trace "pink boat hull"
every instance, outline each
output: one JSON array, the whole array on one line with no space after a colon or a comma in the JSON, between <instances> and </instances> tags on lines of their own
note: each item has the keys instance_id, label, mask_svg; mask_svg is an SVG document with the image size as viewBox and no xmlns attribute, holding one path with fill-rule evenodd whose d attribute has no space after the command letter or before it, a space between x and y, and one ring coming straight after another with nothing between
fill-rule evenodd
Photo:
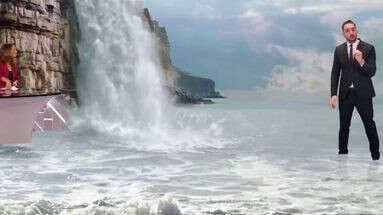
<instances>
[{"instance_id":1,"label":"pink boat hull","mask_svg":"<svg viewBox=\"0 0 383 215\"><path fill-rule=\"evenodd\" d=\"M26 144L32 142L32 131L39 131L43 132L51 130L61 130L66 129L66 121L69 116L64 106L55 98L58 94L51 95L15 96L6 97L4 96L0 98L0 144Z\"/></svg>"}]
</instances>

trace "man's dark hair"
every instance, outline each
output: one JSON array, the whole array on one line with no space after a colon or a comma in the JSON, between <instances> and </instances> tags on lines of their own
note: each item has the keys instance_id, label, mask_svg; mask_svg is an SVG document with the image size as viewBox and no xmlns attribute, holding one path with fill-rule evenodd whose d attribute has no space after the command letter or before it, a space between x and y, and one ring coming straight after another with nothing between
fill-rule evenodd
<instances>
[{"instance_id":1,"label":"man's dark hair","mask_svg":"<svg viewBox=\"0 0 383 215\"><path fill-rule=\"evenodd\" d=\"M353 24L355 27L356 25L352 20L349 20L345 21L342 25L342 31L344 31L344 26L347 24Z\"/></svg>"}]
</instances>

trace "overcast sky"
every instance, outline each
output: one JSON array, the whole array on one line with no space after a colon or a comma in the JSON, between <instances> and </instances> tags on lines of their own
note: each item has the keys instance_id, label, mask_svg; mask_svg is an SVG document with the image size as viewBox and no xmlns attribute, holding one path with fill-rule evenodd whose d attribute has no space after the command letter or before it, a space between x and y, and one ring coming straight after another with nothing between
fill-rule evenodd
<instances>
[{"instance_id":1,"label":"overcast sky","mask_svg":"<svg viewBox=\"0 0 383 215\"><path fill-rule=\"evenodd\" d=\"M172 60L175 65L187 71L197 75L213 79L216 83L218 89L241 89L250 90L261 88L296 91L320 91L329 90L329 80L333 54L335 46L344 42L340 29L341 23L347 19L353 19L358 25L360 38L375 45L377 53L378 71L375 82L383 82L382 68L383 56L383 0L360 1L352 0L214 0L145 0L145 7L149 8L153 17L163 26L167 29L172 48Z\"/></svg>"}]
</instances>

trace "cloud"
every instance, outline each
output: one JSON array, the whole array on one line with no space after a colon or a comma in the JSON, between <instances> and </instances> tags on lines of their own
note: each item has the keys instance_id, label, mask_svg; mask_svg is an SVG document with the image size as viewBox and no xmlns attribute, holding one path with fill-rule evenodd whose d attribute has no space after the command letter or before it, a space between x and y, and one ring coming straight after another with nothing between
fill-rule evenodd
<instances>
[{"instance_id":1,"label":"cloud","mask_svg":"<svg viewBox=\"0 0 383 215\"><path fill-rule=\"evenodd\" d=\"M277 91L306 92L312 92L325 91L329 89L330 72L332 60L332 53L321 53L311 50L304 50L286 47L276 46L269 47L275 49L281 54L287 58L292 65L276 65L272 70L271 75L268 79L267 90Z\"/></svg>"},{"instance_id":2,"label":"cloud","mask_svg":"<svg viewBox=\"0 0 383 215\"><path fill-rule=\"evenodd\" d=\"M382 40L383 30L381 26L383 26L383 18L371 18L367 20L361 25L361 34L363 37L362 39L368 42L373 44L375 47L376 52L377 56L377 65L378 71L376 77L375 75L375 80L382 82L383 82L383 77L382 73L383 63L382 57L383 51L383 42Z\"/></svg>"},{"instance_id":3,"label":"cloud","mask_svg":"<svg viewBox=\"0 0 383 215\"><path fill-rule=\"evenodd\" d=\"M273 26L273 21L262 15L250 10L244 13L239 16L239 20L241 31L241 33L245 35L247 37L252 37L252 38L256 37L258 38L264 36Z\"/></svg>"},{"instance_id":4,"label":"cloud","mask_svg":"<svg viewBox=\"0 0 383 215\"><path fill-rule=\"evenodd\" d=\"M288 14L308 14L319 13L323 13L336 10L337 8L337 6L333 4L320 4L316 5L311 5L307 6L305 5L298 7L288 7L284 9L284 12Z\"/></svg>"},{"instance_id":5,"label":"cloud","mask_svg":"<svg viewBox=\"0 0 383 215\"><path fill-rule=\"evenodd\" d=\"M250 16L260 14L264 15L269 14L279 15L284 14L291 14L295 15L299 14L310 15L317 15L321 16L327 14L333 14L332 17L336 19L336 14L343 16L343 14L354 14L363 11L382 9L383 5L381 0L369 0L369 2L357 0L324 0L320 1L316 0L264 0L260 1L248 0L235 1L229 0L165 0L145 0L145 5L160 9L163 13L182 15L188 17L196 17L209 19L214 18L224 19L239 18L244 16Z\"/></svg>"},{"instance_id":6,"label":"cloud","mask_svg":"<svg viewBox=\"0 0 383 215\"><path fill-rule=\"evenodd\" d=\"M231 0L192 0L194 1L186 0L145 0L145 6L151 9L158 10L158 15L161 16L179 17L179 16L192 18L197 19L206 19L210 20L214 19L219 19L223 20L226 19L230 19L237 16L242 13L245 9L243 3L250 0L242 0L238 2L234 2Z\"/></svg>"},{"instance_id":7,"label":"cloud","mask_svg":"<svg viewBox=\"0 0 383 215\"><path fill-rule=\"evenodd\" d=\"M259 3L254 3L252 7L264 7L266 6L273 7L275 12L279 13L281 12L289 14L300 14L311 15L328 13L333 12L338 12L342 14L345 11L352 11L353 13L362 11L371 10L375 10L378 8L382 8L382 0L369 0L368 2L364 1L356 0L336 0L338 1L330 0L321 0L323 1L311 0L300 1L296 0L266 0Z\"/></svg>"},{"instance_id":8,"label":"cloud","mask_svg":"<svg viewBox=\"0 0 383 215\"><path fill-rule=\"evenodd\" d=\"M192 13L192 16L196 18L209 19L213 20L216 19L220 19L223 17L220 11L215 8L211 5L205 3L197 2L196 2L194 6L194 8L191 13Z\"/></svg>"},{"instance_id":9,"label":"cloud","mask_svg":"<svg viewBox=\"0 0 383 215\"><path fill-rule=\"evenodd\" d=\"M372 18L364 22L362 27L363 29L363 35L364 33L367 37L374 38L378 36L381 38L381 37L383 34L383 27L382 29L383 23L383 18Z\"/></svg>"},{"instance_id":10,"label":"cloud","mask_svg":"<svg viewBox=\"0 0 383 215\"><path fill-rule=\"evenodd\" d=\"M261 16L261 14L252 9L251 9L249 10L248 10L238 16L238 17L242 19L257 18Z\"/></svg>"},{"instance_id":11,"label":"cloud","mask_svg":"<svg viewBox=\"0 0 383 215\"><path fill-rule=\"evenodd\" d=\"M331 11L327 13L323 14L322 13L319 17L321 23L329 26L338 32L342 32L341 31L340 29L342 24L345 20L352 19L353 17L353 11L349 11L346 10L342 11Z\"/></svg>"}]
</instances>

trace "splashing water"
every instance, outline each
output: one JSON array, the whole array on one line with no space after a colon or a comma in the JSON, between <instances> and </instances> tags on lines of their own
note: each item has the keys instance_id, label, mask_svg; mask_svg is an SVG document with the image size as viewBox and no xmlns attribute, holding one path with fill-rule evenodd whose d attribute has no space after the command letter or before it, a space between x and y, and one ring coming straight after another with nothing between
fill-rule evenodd
<instances>
[{"instance_id":1,"label":"splashing water","mask_svg":"<svg viewBox=\"0 0 383 215\"><path fill-rule=\"evenodd\" d=\"M80 60L78 84L80 98L85 108L82 114L91 127L111 133L118 133L129 134L132 128L144 129L150 127L157 127L164 124L163 111L166 99L162 88L164 84L161 76L162 72L157 52L157 44L153 34L146 29L140 14L142 10L142 2L135 0L126 1L122 0L82 0L76 2L77 11L81 28L81 41L79 45Z\"/></svg>"}]
</instances>

